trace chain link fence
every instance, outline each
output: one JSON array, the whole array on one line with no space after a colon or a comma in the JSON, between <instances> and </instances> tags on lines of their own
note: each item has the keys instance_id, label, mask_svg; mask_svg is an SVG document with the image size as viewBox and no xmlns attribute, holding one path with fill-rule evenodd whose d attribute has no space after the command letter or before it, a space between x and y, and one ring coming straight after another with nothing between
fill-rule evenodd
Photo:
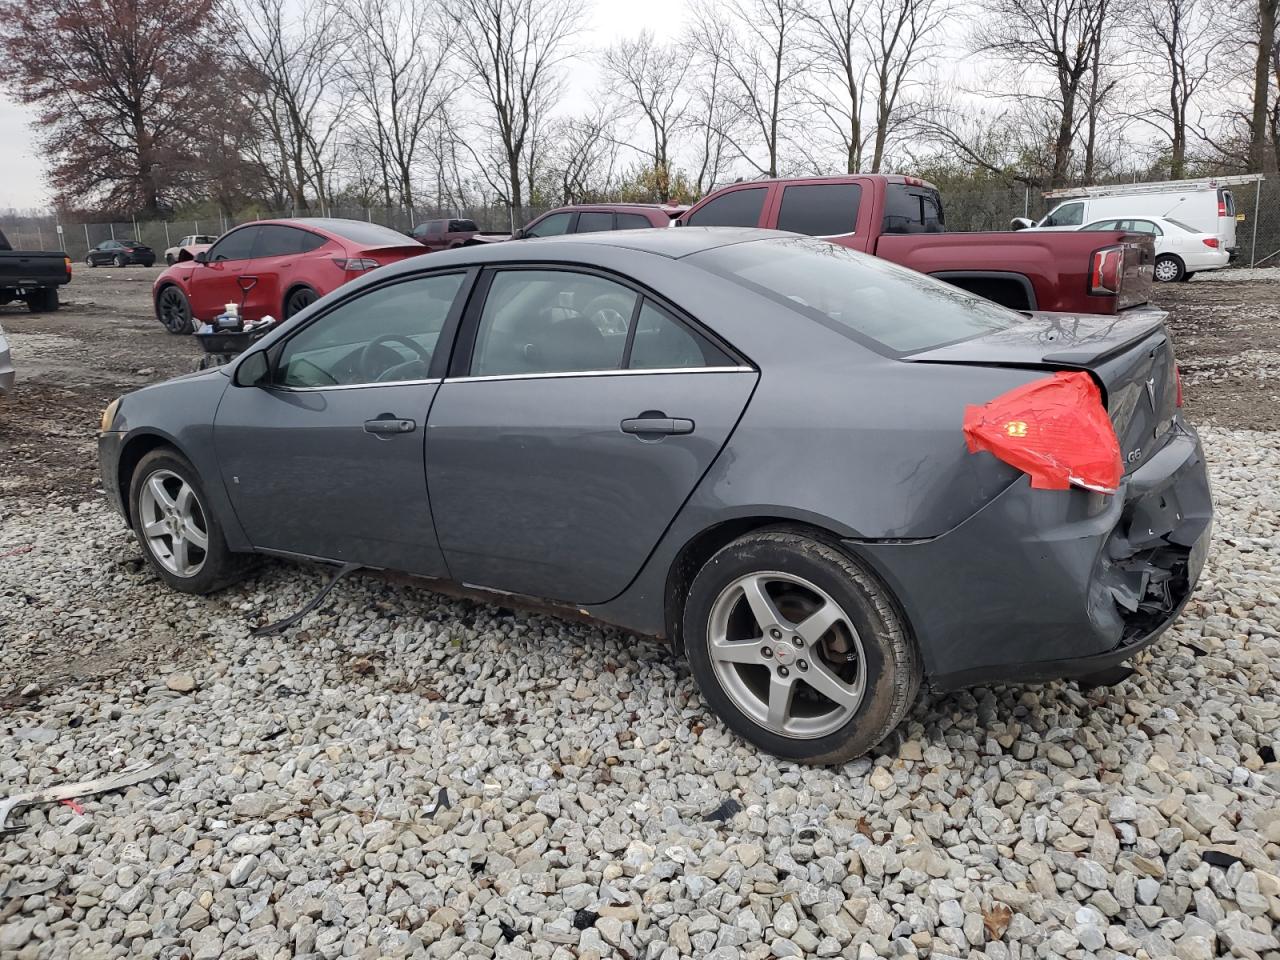
<instances>
[{"instance_id":1,"label":"chain link fence","mask_svg":"<svg viewBox=\"0 0 1280 960\"><path fill-rule=\"evenodd\" d=\"M75 261L83 261L89 250L108 240L134 240L150 246L161 260L166 250L188 236L217 236L242 223L256 220L293 218L299 215L291 210L274 211L261 209L246 212L236 217L218 216L164 221L136 220L86 223L61 221L56 217L16 217L0 214L0 228L15 250L62 250ZM507 232L541 215L549 207L528 207L514 213L506 205L457 209L377 207L358 207L347 204L304 212L301 216L349 219L380 224L404 233L426 220L445 218L473 219L481 230Z\"/></svg>"},{"instance_id":2,"label":"chain link fence","mask_svg":"<svg viewBox=\"0 0 1280 960\"><path fill-rule=\"evenodd\" d=\"M252 210L237 217L219 216L166 221L60 222L54 217L20 218L0 216L0 227L15 249L64 250L73 260L82 261L89 250L107 239L137 239L156 250L158 259L181 239L191 235L219 235L234 226L251 220L295 217L295 211ZM1008 230L1011 218L1025 216L1038 220L1050 207L1037 190L981 184L949 184L943 191L948 231ZM1280 181L1264 181L1257 193L1251 184L1234 188L1238 214L1236 266L1280 266ZM547 207L529 207L515 211L503 205L453 209L432 208L364 207L336 205L304 214L375 222L405 233L429 218L472 218L482 230L507 232L546 212Z\"/></svg>"}]
</instances>

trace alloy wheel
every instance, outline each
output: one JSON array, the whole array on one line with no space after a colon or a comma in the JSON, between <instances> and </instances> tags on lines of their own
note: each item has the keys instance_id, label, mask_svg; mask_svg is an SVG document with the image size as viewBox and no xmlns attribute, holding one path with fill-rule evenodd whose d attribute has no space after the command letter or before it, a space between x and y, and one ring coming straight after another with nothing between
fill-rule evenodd
<instances>
[{"instance_id":1,"label":"alloy wheel","mask_svg":"<svg viewBox=\"0 0 1280 960\"><path fill-rule=\"evenodd\" d=\"M150 474L141 490L138 501L142 528L148 547L156 561L166 570L178 577L189 578L198 574L206 562L208 546L208 527L203 508L192 486L177 473L162 469Z\"/></svg>"},{"instance_id":2,"label":"alloy wheel","mask_svg":"<svg viewBox=\"0 0 1280 960\"><path fill-rule=\"evenodd\" d=\"M190 320L187 302L180 290L173 286L168 286L162 292L159 299L159 313L162 324L172 332L179 333L189 329Z\"/></svg>"},{"instance_id":3,"label":"alloy wheel","mask_svg":"<svg viewBox=\"0 0 1280 960\"><path fill-rule=\"evenodd\" d=\"M850 617L832 597L807 579L778 570L750 574L734 580L721 591L710 611L708 629L708 651L717 680L736 706L759 725L781 736L807 739L825 736L843 727L859 708L865 695L866 663L862 642Z\"/></svg>"},{"instance_id":4,"label":"alloy wheel","mask_svg":"<svg viewBox=\"0 0 1280 960\"><path fill-rule=\"evenodd\" d=\"M286 319L296 314L317 300L318 296L315 292L309 289L300 289L291 294L288 300L286 308Z\"/></svg>"}]
</instances>

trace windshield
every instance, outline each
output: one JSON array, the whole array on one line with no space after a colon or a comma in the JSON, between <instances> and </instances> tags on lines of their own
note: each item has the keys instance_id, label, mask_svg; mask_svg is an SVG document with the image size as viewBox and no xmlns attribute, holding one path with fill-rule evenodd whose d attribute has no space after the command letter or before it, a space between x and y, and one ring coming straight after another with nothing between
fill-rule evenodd
<instances>
[{"instance_id":1,"label":"windshield","mask_svg":"<svg viewBox=\"0 0 1280 960\"><path fill-rule=\"evenodd\" d=\"M720 247L689 257L689 261L740 283L769 298L886 354L903 355L1006 329L1022 321L1021 315L977 296L898 265L821 240L797 237L761 240Z\"/></svg>"}]
</instances>

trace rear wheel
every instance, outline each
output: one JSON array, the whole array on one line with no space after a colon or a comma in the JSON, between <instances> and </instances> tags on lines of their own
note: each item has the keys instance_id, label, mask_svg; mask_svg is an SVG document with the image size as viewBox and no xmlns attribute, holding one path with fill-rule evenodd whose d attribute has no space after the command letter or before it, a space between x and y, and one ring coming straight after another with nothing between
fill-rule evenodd
<instances>
[{"instance_id":1,"label":"rear wheel","mask_svg":"<svg viewBox=\"0 0 1280 960\"><path fill-rule=\"evenodd\" d=\"M156 299L156 314L161 323L171 334L191 334L194 328L189 301L184 292L178 286L170 284L162 288Z\"/></svg>"},{"instance_id":2,"label":"rear wheel","mask_svg":"<svg viewBox=\"0 0 1280 960\"><path fill-rule=\"evenodd\" d=\"M241 579L248 567L250 558L229 551L219 522L211 512L199 477L193 466L173 449L161 447L144 456L131 477L129 494L130 514L135 535L152 567L163 580L176 590L196 594L210 593Z\"/></svg>"},{"instance_id":3,"label":"rear wheel","mask_svg":"<svg viewBox=\"0 0 1280 960\"><path fill-rule=\"evenodd\" d=\"M1195 271L1188 271L1183 274L1181 280L1184 282L1190 281L1195 274Z\"/></svg>"},{"instance_id":4,"label":"rear wheel","mask_svg":"<svg viewBox=\"0 0 1280 960\"><path fill-rule=\"evenodd\" d=\"M57 289L52 287L35 290L29 294L27 300L28 310L33 313L40 313L57 311L60 306L60 299Z\"/></svg>"},{"instance_id":5,"label":"rear wheel","mask_svg":"<svg viewBox=\"0 0 1280 960\"><path fill-rule=\"evenodd\" d=\"M288 319L314 302L318 299L318 294L309 287L303 287L292 291L286 301L284 312L284 319Z\"/></svg>"},{"instance_id":6,"label":"rear wheel","mask_svg":"<svg viewBox=\"0 0 1280 960\"><path fill-rule=\"evenodd\" d=\"M173 255L169 254L165 254L166 265L172 266L175 262Z\"/></svg>"},{"instance_id":7,"label":"rear wheel","mask_svg":"<svg viewBox=\"0 0 1280 960\"><path fill-rule=\"evenodd\" d=\"M698 573L691 585L683 623L687 656L703 696L729 726L748 741L780 757L808 763L841 763L863 754L882 740L901 720L914 699L921 677L919 658L902 619L884 586L858 563L831 544L791 531L775 529L750 533L719 550Z\"/></svg>"},{"instance_id":8,"label":"rear wheel","mask_svg":"<svg viewBox=\"0 0 1280 960\"><path fill-rule=\"evenodd\" d=\"M1179 257L1169 254L1165 254L1156 258L1154 268L1154 279L1159 282L1175 282L1181 280L1185 273L1185 266Z\"/></svg>"}]
</instances>

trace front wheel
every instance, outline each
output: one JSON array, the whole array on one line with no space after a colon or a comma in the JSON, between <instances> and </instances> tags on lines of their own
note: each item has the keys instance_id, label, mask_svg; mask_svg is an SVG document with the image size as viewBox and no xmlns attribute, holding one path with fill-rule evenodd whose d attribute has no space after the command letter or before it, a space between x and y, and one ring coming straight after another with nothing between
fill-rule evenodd
<instances>
[{"instance_id":1,"label":"front wheel","mask_svg":"<svg viewBox=\"0 0 1280 960\"><path fill-rule=\"evenodd\" d=\"M687 656L702 695L729 727L757 746L777 756L811 764L839 764L869 751L895 728L913 702L922 675L919 658L901 615L883 585L856 561L829 543L789 530L771 529L748 534L719 550L695 576L684 612L683 627Z\"/></svg>"},{"instance_id":2,"label":"front wheel","mask_svg":"<svg viewBox=\"0 0 1280 960\"><path fill-rule=\"evenodd\" d=\"M170 254L165 254L166 265L171 266L175 264L175 258Z\"/></svg>"},{"instance_id":3,"label":"front wheel","mask_svg":"<svg viewBox=\"0 0 1280 960\"><path fill-rule=\"evenodd\" d=\"M229 550L219 523L208 507L208 501L197 473L189 461L170 448L158 448L143 457L131 477L129 494L130 514L135 535L148 561L159 576L175 590L195 594L206 594L227 586L241 578L246 568L246 558Z\"/></svg>"},{"instance_id":4,"label":"front wheel","mask_svg":"<svg viewBox=\"0 0 1280 960\"><path fill-rule=\"evenodd\" d=\"M91 255L87 255L85 259L86 265L91 268L96 268L98 265L95 259Z\"/></svg>"},{"instance_id":5,"label":"front wheel","mask_svg":"<svg viewBox=\"0 0 1280 960\"><path fill-rule=\"evenodd\" d=\"M175 285L168 285L161 290L156 299L156 314L161 323L171 334L191 334L194 328L189 300L183 291Z\"/></svg>"},{"instance_id":6,"label":"front wheel","mask_svg":"<svg viewBox=\"0 0 1280 960\"><path fill-rule=\"evenodd\" d=\"M113 264L118 268L124 268L126 265L126 260L122 255L117 255L114 259Z\"/></svg>"},{"instance_id":7,"label":"front wheel","mask_svg":"<svg viewBox=\"0 0 1280 960\"><path fill-rule=\"evenodd\" d=\"M1159 282L1175 282L1181 280L1185 272L1184 264L1179 258L1173 255L1167 254L1156 258L1154 266L1154 279Z\"/></svg>"}]
</instances>

